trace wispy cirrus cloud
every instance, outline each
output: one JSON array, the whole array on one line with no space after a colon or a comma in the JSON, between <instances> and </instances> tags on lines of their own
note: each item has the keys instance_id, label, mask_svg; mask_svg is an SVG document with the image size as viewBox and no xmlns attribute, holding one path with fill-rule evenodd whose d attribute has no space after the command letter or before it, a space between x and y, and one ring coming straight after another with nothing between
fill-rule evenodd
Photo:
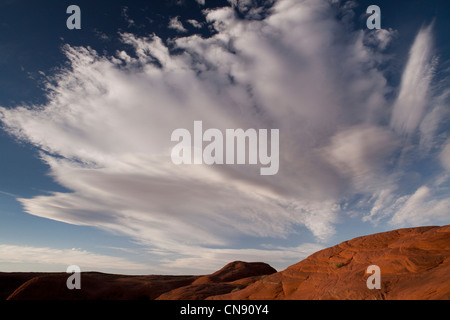
<instances>
[{"instance_id":1,"label":"wispy cirrus cloud","mask_svg":"<svg viewBox=\"0 0 450 320\"><path fill-rule=\"evenodd\" d=\"M393 128L402 133L411 134L417 129L423 117L426 108L431 97L430 87L436 63L433 58L433 47L432 30L433 24L421 29L417 35L413 45L410 51L410 55L405 69L403 73L399 94L394 106L391 124Z\"/></svg>"},{"instance_id":2,"label":"wispy cirrus cloud","mask_svg":"<svg viewBox=\"0 0 450 320\"><path fill-rule=\"evenodd\" d=\"M393 216L390 221L391 224L397 226L402 226L411 224L418 225L425 225L438 222L445 223L448 219L450 204L450 199L447 197L436 197L433 193L434 192L429 186L421 186L411 195L400 198L396 200L396 205L397 207Z\"/></svg>"}]
</instances>

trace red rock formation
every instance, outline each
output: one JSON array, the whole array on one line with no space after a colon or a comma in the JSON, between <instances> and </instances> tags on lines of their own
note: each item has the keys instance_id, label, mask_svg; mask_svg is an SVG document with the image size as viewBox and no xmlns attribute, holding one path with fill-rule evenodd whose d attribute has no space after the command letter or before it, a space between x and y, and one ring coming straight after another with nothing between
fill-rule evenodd
<instances>
[{"instance_id":1,"label":"red rock formation","mask_svg":"<svg viewBox=\"0 0 450 320\"><path fill-rule=\"evenodd\" d=\"M441 227L425 227L402 229L356 238L317 252L300 262L282 271L268 276L239 291L209 298L214 299L450 299L450 225ZM370 275L366 273L366 268L370 265L379 265L381 272L381 289L368 290L366 280Z\"/></svg>"},{"instance_id":2,"label":"red rock formation","mask_svg":"<svg viewBox=\"0 0 450 320\"><path fill-rule=\"evenodd\" d=\"M254 282L261 279L261 277L267 275L275 273L277 271L266 263L256 262L249 263L240 261L236 261L226 265L221 269L210 275L203 276L198 278L190 285L178 288L163 294L156 299L161 300L198 300L219 294L225 293L229 293L233 291L242 289Z\"/></svg>"}]
</instances>

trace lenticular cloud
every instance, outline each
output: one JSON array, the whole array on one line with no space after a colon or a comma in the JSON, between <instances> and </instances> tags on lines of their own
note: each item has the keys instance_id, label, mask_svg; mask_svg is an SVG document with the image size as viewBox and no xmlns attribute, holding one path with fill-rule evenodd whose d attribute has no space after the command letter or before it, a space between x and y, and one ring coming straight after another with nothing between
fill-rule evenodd
<instances>
[{"instance_id":1,"label":"lenticular cloud","mask_svg":"<svg viewBox=\"0 0 450 320\"><path fill-rule=\"evenodd\" d=\"M205 11L206 20L217 33L209 38L193 35L164 40L156 35L141 38L127 32L121 35L121 41L128 46L112 55L101 55L89 48L65 46L64 50L71 67L54 75L48 84L48 103L40 106L18 106L12 109L1 108L1 121L9 133L38 147L43 161L50 165L52 178L72 191L20 200L28 213L72 224L94 226L128 235L155 252L164 252L164 264L198 258L207 263L217 262L228 247L245 256L246 247L239 240L250 236L263 244L270 238L282 238L306 228L312 233L317 241L327 241L335 232L334 225L344 211L364 212L371 221L396 214L395 200L401 196L397 178L405 168L394 165L403 147L414 148L395 130L413 132L428 111L418 96L414 119L406 118L408 103L404 93L413 89L416 95L428 94L429 82L420 84L409 69L419 64L427 75L431 56L416 58L416 51L432 45L428 38L432 28L422 30L413 48L398 101L388 101L386 95L395 92L377 66L387 59L383 54L392 30L383 30L383 42L372 41L374 36L363 31L352 31L347 22L336 19L339 7L326 1L279 0L269 11L248 10L253 18L238 17L235 10L228 7ZM208 165L176 166L171 161L171 133L178 128L192 129L196 120L203 121L204 128L280 129L280 151L279 172L273 176L259 176L259 166L243 165ZM415 192L393 221L406 221L417 196ZM277 258L276 250L262 250L256 252ZM366 205L361 207L352 200L356 194ZM387 124L394 104L393 129Z\"/></svg>"}]
</instances>

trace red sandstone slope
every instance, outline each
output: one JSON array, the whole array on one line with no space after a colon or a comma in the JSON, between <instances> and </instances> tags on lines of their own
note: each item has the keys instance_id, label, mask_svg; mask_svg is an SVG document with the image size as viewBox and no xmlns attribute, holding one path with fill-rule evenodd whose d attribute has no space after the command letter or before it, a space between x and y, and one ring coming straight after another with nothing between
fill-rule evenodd
<instances>
[{"instance_id":1,"label":"red sandstone slope","mask_svg":"<svg viewBox=\"0 0 450 320\"><path fill-rule=\"evenodd\" d=\"M216 299L450 299L450 225L441 227L425 227L402 229L367 236L359 237L320 251L281 272L270 275L239 291L209 298ZM366 268L372 264L380 266L381 272L381 289L369 290L366 285L366 281L369 276L366 272Z\"/></svg>"},{"instance_id":2,"label":"red sandstone slope","mask_svg":"<svg viewBox=\"0 0 450 320\"><path fill-rule=\"evenodd\" d=\"M0 300L4 300L16 289L24 283L29 280L36 277L44 275L47 273L36 273L30 272L32 273L20 272L0 272Z\"/></svg>"}]
</instances>

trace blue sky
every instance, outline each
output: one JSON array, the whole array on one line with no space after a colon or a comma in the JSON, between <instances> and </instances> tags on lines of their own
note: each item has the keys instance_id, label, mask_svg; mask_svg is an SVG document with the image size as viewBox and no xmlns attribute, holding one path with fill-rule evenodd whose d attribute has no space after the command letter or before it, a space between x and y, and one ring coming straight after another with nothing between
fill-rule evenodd
<instances>
[{"instance_id":1,"label":"blue sky","mask_svg":"<svg viewBox=\"0 0 450 320\"><path fill-rule=\"evenodd\" d=\"M404 227L450 223L449 51L450 6L447 1L387 1L205 0L77 2L81 10L81 30L66 29L68 1L37 2L12 0L0 3L0 271L64 271L68 265L77 264L81 269L121 273L209 273L234 260L264 261L281 270L320 249L354 237ZM275 128L280 130L280 170L276 176L260 177L258 165L175 166L170 160L171 132L178 128L192 128L194 120L200 120L209 128ZM367 30L365 9L374 3L381 8L381 30Z\"/></svg>"}]
</instances>

